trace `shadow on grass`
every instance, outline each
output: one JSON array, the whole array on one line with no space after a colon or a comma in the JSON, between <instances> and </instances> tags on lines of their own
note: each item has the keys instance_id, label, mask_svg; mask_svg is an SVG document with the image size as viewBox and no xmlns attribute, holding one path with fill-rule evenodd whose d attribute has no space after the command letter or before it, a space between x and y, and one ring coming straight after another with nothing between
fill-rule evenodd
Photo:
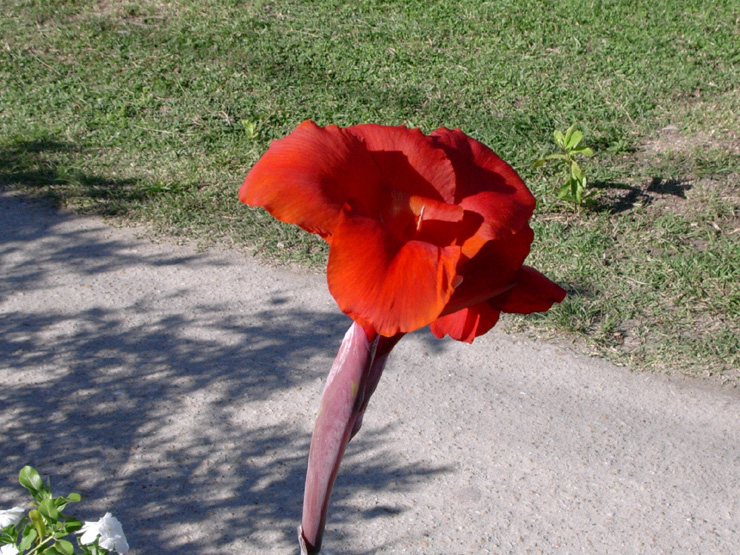
<instances>
[{"instance_id":1,"label":"shadow on grass","mask_svg":"<svg viewBox=\"0 0 740 555\"><path fill-rule=\"evenodd\" d=\"M603 193L593 201L591 208L596 211L617 214L631 210L637 205L648 205L653 203L658 196L674 196L685 199L687 191L693 186L685 181L674 179L665 179L661 177L653 177L649 185L645 188L628 185L623 183L599 181L593 182L590 187Z\"/></svg>"},{"instance_id":2,"label":"shadow on grass","mask_svg":"<svg viewBox=\"0 0 740 555\"><path fill-rule=\"evenodd\" d=\"M0 263L7 278L0 284L0 463L4 476L0 482L1 507L26 499L14 476L27 463L53 479L52 487L57 494L79 491L84 496L78 512L72 514L90 521L111 510L124 524L134 552L159 554L273 552L277 544L294 545L295 528L300 519L304 475L317 396L314 389L324 378L348 321L340 313L304 311L277 292L266 295L259 312L245 311L205 298L194 311L188 305L179 310L180 291L164 291L155 309L145 301L113 307L101 299L99 303L69 301L63 312L58 301L45 306L43 298L59 294L53 284L62 277L45 268L68 268L86 277L81 281L81 299L94 294L83 289L82 283L136 264L149 267L153 273L167 266L198 266L198 271L217 273L220 269L205 257L145 256L114 238L104 238L94 227L59 226L70 215L0 196ZM384 430L364 429L350 446L332 500L330 519L372 519L394 514L398 507L356 509L355 492L413 489L416 482L447 469L424 464L404 464L381 447ZM18 296L35 297L37 304L26 307ZM312 410L302 408L308 394Z\"/></svg>"},{"instance_id":3,"label":"shadow on grass","mask_svg":"<svg viewBox=\"0 0 740 555\"><path fill-rule=\"evenodd\" d=\"M653 177L647 189L647 193L653 193L661 195L669 195L678 197L686 200L686 192L692 188L692 185L685 181L674 179L664 179L660 177Z\"/></svg>"},{"instance_id":4,"label":"shadow on grass","mask_svg":"<svg viewBox=\"0 0 740 555\"><path fill-rule=\"evenodd\" d=\"M67 141L60 141L48 136L34 140L20 140L0 149L0 190L9 189L19 189L36 197L45 199L57 207L74 198L86 199L87 211L105 215L120 214L126 212L126 203L145 200L146 192L136 179L116 179L85 173L76 168L76 159L83 154L79 146Z\"/></svg>"}]
</instances>

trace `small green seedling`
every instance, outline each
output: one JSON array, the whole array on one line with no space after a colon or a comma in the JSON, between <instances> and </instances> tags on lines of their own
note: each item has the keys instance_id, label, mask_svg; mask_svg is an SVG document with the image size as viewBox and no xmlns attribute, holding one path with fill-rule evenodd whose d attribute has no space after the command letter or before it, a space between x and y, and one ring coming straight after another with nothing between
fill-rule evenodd
<instances>
[{"instance_id":1,"label":"small green seedling","mask_svg":"<svg viewBox=\"0 0 740 555\"><path fill-rule=\"evenodd\" d=\"M257 131L257 124L250 120L240 120L240 123L243 129L248 140L256 140L259 135Z\"/></svg>"},{"instance_id":2,"label":"small green seedling","mask_svg":"<svg viewBox=\"0 0 740 555\"><path fill-rule=\"evenodd\" d=\"M538 168L553 160L559 160L566 175L566 181L560 188L557 195L560 199L572 202L578 210L586 200L595 194L595 191L587 191L587 179L575 158L580 155L590 156L594 153L591 148L579 146L582 140L582 133L576 129L576 124L572 124L564 134L559 130L554 131L554 138L561 152L551 154L535 161L534 167Z\"/></svg>"}]
</instances>

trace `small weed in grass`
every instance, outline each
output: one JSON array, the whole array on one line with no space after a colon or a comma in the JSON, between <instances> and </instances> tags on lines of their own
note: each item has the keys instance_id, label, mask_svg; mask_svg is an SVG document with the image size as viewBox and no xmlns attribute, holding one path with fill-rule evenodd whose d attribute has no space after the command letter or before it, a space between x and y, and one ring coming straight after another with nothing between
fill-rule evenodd
<instances>
[{"instance_id":1,"label":"small weed in grass","mask_svg":"<svg viewBox=\"0 0 740 555\"><path fill-rule=\"evenodd\" d=\"M564 133L556 129L554 133L554 140L561 151L547 155L535 161L534 167L538 168L550 162L556 162L564 170L566 182L559 187L557 196L558 198L572 203L577 210L590 198L596 193L592 190L587 190L587 178L577 160L578 156L593 156L593 149L581 145L582 133L576 129L576 124L572 124Z\"/></svg>"}]
</instances>

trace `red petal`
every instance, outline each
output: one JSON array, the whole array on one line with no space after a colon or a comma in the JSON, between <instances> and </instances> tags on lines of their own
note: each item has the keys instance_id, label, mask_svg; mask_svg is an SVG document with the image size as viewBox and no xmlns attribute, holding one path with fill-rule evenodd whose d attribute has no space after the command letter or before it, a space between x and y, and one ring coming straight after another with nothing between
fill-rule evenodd
<instances>
[{"instance_id":1,"label":"red petal","mask_svg":"<svg viewBox=\"0 0 740 555\"><path fill-rule=\"evenodd\" d=\"M348 132L361 139L370 153L386 183L390 186L410 194L452 203L454 199L455 189L455 176L453 168L443 149L434 146L434 141L417 129L409 129L403 126L392 127L373 124L364 124L345 128Z\"/></svg>"},{"instance_id":2,"label":"red petal","mask_svg":"<svg viewBox=\"0 0 740 555\"><path fill-rule=\"evenodd\" d=\"M482 143L469 137L458 129L451 130L441 127L431 135L445 151L452 162L457 177L455 202L460 204L466 211L470 211L480 216L480 226L463 245L463 254L468 257L473 257L479 248L489 240L496 239L522 229L532 215L536 202L524 183L514 170L488 147Z\"/></svg>"},{"instance_id":3,"label":"red petal","mask_svg":"<svg viewBox=\"0 0 740 555\"><path fill-rule=\"evenodd\" d=\"M463 276L463 280L456 290L444 312L448 314L489 299L511 288L517 279L518 273L529 252L534 233L528 225L517 233L510 233L498 240L488 241L474 258L463 263L459 264L458 273Z\"/></svg>"},{"instance_id":4,"label":"red petal","mask_svg":"<svg viewBox=\"0 0 740 555\"><path fill-rule=\"evenodd\" d=\"M459 246L438 247L428 243L414 240L403 243L378 221L363 215L358 211L346 207L335 230L330 250L327 274L329 289L341 310L361 324L372 324L380 335L390 336L415 330L428 324L437 318L447 303L453 291L452 282L460 252Z\"/></svg>"},{"instance_id":5,"label":"red petal","mask_svg":"<svg viewBox=\"0 0 740 555\"><path fill-rule=\"evenodd\" d=\"M486 301L439 318L430 325L430 329L436 337L441 338L447 334L455 340L471 343L475 337L485 334L494 327L499 318L500 311L494 309Z\"/></svg>"},{"instance_id":6,"label":"red petal","mask_svg":"<svg viewBox=\"0 0 740 555\"><path fill-rule=\"evenodd\" d=\"M503 312L512 313L528 314L534 312L545 312L555 303L562 302L566 295L566 291L535 269L527 266L522 266L517 277L517 284L510 290L492 299L490 303L494 308Z\"/></svg>"},{"instance_id":7,"label":"red petal","mask_svg":"<svg viewBox=\"0 0 740 555\"><path fill-rule=\"evenodd\" d=\"M362 142L354 136L335 126L320 127L311 121L305 121L287 136L272 143L266 153L249 172L239 192L240 201L250 205L264 207L277 219L298 225L310 232L319 234L326 238L332 234L342 208L346 201L352 198L360 200L366 210L373 212L377 210L378 196L381 181L376 167Z\"/></svg>"},{"instance_id":8,"label":"red petal","mask_svg":"<svg viewBox=\"0 0 740 555\"><path fill-rule=\"evenodd\" d=\"M556 302L560 302L564 299L566 292L538 271L523 265L517 274L517 283L506 291L488 300L440 317L429 326L436 337L441 338L447 333L454 339L470 343L475 338L488 332L497 322L501 312L526 314L546 311Z\"/></svg>"}]
</instances>

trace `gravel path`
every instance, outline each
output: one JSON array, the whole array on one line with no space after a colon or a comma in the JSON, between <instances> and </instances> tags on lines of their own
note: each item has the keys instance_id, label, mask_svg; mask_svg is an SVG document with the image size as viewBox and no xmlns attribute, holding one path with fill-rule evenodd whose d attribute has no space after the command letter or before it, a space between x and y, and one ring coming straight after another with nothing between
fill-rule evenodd
<instances>
[{"instance_id":1,"label":"gravel path","mask_svg":"<svg viewBox=\"0 0 740 555\"><path fill-rule=\"evenodd\" d=\"M73 513L91 521L110 509L123 523L134 555L294 553L310 432L322 385L349 320L336 309L322 277L262 266L240 253L215 250L199 254L192 247L139 240L133 230L108 227L101 219L72 216L2 193L0 207L0 510L26 500L15 476L22 465L31 464L50 477L57 494L79 491L84 498ZM437 340L424 330L403 339L395 351L367 413L363 430L349 446L333 497L325 543L330 553L461 553L740 553L740 392L711 383L636 373L547 344L494 332L469 345Z\"/></svg>"}]
</instances>

